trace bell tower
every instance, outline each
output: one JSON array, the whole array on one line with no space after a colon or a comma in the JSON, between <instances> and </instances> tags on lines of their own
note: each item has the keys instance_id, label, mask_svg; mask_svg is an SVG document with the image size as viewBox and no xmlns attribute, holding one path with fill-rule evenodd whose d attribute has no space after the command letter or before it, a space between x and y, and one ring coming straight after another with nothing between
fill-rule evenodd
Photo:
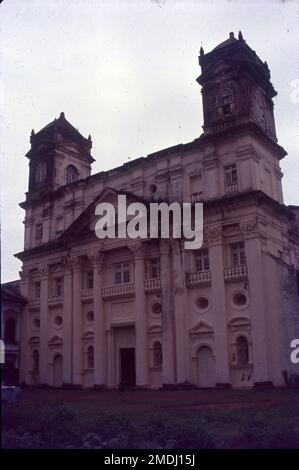
<instances>
[{"instance_id":1,"label":"bell tower","mask_svg":"<svg viewBox=\"0 0 299 470\"><path fill-rule=\"evenodd\" d=\"M205 54L203 48L200 49L199 63L201 67L201 74L196 80L202 87L204 123L203 129L205 134L211 134L220 132L230 128L237 127L250 123L256 126L272 140L277 142L273 109L273 97L277 94L270 80L270 72L266 62L262 62L255 52L247 44L240 31L237 39L232 31L228 39L218 45L210 52Z\"/></svg>"},{"instance_id":2,"label":"bell tower","mask_svg":"<svg viewBox=\"0 0 299 470\"><path fill-rule=\"evenodd\" d=\"M91 155L92 142L90 136L86 138L66 120L64 113L61 113L58 119L56 119L36 133L32 130L30 139L31 147L26 156L29 160L29 186L27 196L27 200L36 199L60 187L80 179L88 177L91 172L91 164L94 160Z\"/></svg>"}]
</instances>

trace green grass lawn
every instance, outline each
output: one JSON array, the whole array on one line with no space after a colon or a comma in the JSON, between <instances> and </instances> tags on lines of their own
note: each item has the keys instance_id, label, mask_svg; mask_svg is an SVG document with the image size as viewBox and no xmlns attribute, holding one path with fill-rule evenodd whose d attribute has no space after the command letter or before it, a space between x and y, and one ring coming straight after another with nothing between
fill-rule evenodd
<instances>
[{"instance_id":1,"label":"green grass lawn","mask_svg":"<svg viewBox=\"0 0 299 470\"><path fill-rule=\"evenodd\" d=\"M218 390L207 390L160 392L141 391L113 392L101 392L77 390L23 390L21 401L16 405L2 405L2 447L7 448L104 448L108 449L131 448L163 449L182 448L299 448L299 390L286 390L275 389L262 391Z\"/></svg>"}]
</instances>

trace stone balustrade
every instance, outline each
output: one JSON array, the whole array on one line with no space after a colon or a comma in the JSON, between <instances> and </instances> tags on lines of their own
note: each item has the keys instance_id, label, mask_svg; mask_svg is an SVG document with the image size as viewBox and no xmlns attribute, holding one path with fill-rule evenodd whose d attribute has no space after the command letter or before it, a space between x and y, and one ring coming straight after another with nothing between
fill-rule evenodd
<instances>
[{"instance_id":1,"label":"stone balustrade","mask_svg":"<svg viewBox=\"0 0 299 470\"><path fill-rule=\"evenodd\" d=\"M226 195L231 194L238 192L238 184L236 183L232 184L225 185L225 193Z\"/></svg>"},{"instance_id":2,"label":"stone balustrade","mask_svg":"<svg viewBox=\"0 0 299 470\"><path fill-rule=\"evenodd\" d=\"M31 298L33 299L29 299L28 304L29 309L33 310L34 309L39 309L40 307L40 298Z\"/></svg>"},{"instance_id":3,"label":"stone balustrade","mask_svg":"<svg viewBox=\"0 0 299 470\"><path fill-rule=\"evenodd\" d=\"M211 272L209 271L203 271L199 272L187 273L186 280L188 288L189 287L191 287L203 284L207 284L211 283Z\"/></svg>"},{"instance_id":4,"label":"stone balustrade","mask_svg":"<svg viewBox=\"0 0 299 470\"><path fill-rule=\"evenodd\" d=\"M233 280L238 279L247 278L247 266L245 265L238 265L240 266L236 266L224 268L224 279L227 280Z\"/></svg>"},{"instance_id":5,"label":"stone balustrade","mask_svg":"<svg viewBox=\"0 0 299 470\"><path fill-rule=\"evenodd\" d=\"M63 305L63 296L50 296L52 297L48 297L48 305L49 307L54 306Z\"/></svg>"},{"instance_id":6,"label":"stone balustrade","mask_svg":"<svg viewBox=\"0 0 299 470\"><path fill-rule=\"evenodd\" d=\"M146 279L144 282L144 288L146 292L156 292L160 291L161 287L161 282L159 278L153 278L149 279Z\"/></svg>"},{"instance_id":7,"label":"stone balustrade","mask_svg":"<svg viewBox=\"0 0 299 470\"><path fill-rule=\"evenodd\" d=\"M94 292L92 288L87 289L81 290L81 300L84 302L86 302L93 299Z\"/></svg>"},{"instance_id":8,"label":"stone balustrade","mask_svg":"<svg viewBox=\"0 0 299 470\"><path fill-rule=\"evenodd\" d=\"M109 286L103 287L102 290L102 297L105 298L121 296L130 296L135 294L135 283L124 283L122 284L117 284Z\"/></svg>"}]
</instances>

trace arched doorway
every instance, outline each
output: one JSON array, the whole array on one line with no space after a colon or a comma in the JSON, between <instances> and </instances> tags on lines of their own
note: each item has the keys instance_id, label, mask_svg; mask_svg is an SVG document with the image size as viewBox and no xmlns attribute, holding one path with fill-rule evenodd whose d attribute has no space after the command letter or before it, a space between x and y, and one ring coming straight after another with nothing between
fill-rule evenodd
<instances>
[{"instance_id":1,"label":"arched doorway","mask_svg":"<svg viewBox=\"0 0 299 470\"><path fill-rule=\"evenodd\" d=\"M59 354L58 354L54 357L53 366L53 386L56 387L62 387L63 383L63 359L61 355Z\"/></svg>"},{"instance_id":2,"label":"arched doorway","mask_svg":"<svg viewBox=\"0 0 299 470\"><path fill-rule=\"evenodd\" d=\"M197 352L197 383L198 387L215 387L215 361L212 350L207 346L201 346Z\"/></svg>"},{"instance_id":3,"label":"arched doorway","mask_svg":"<svg viewBox=\"0 0 299 470\"><path fill-rule=\"evenodd\" d=\"M4 339L6 344L13 344L15 341L15 320L11 318L10 318L6 320L5 325Z\"/></svg>"}]
</instances>

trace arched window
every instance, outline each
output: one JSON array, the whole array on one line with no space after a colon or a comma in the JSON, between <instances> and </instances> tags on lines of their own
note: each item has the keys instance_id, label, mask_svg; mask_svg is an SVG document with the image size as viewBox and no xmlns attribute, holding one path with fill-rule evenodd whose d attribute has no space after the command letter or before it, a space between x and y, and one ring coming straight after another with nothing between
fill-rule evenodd
<instances>
[{"instance_id":1,"label":"arched window","mask_svg":"<svg viewBox=\"0 0 299 470\"><path fill-rule=\"evenodd\" d=\"M245 365L248 364L249 360L249 351L248 342L247 338L243 336L239 336L237 339L236 343L237 355L237 363L241 365Z\"/></svg>"},{"instance_id":2,"label":"arched window","mask_svg":"<svg viewBox=\"0 0 299 470\"><path fill-rule=\"evenodd\" d=\"M232 88L228 87L223 89L218 93L217 98L217 105L221 110L223 115L224 114L230 114L232 110L232 108L234 101L234 93Z\"/></svg>"},{"instance_id":3,"label":"arched window","mask_svg":"<svg viewBox=\"0 0 299 470\"><path fill-rule=\"evenodd\" d=\"M72 165L69 165L66 170L66 183L68 184L78 180L78 172L76 168Z\"/></svg>"},{"instance_id":4,"label":"arched window","mask_svg":"<svg viewBox=\"0 0 299 470\"><path fill-rule=\"evenodd\" d=\"M33 371L37 376L39 373L39 352L38 350L34 350L33 353Z\"/></svg>"},{"instance_id":5,"label":"arched window","mask_svg":"<svg viewBox=\"0 0 299 470\"><path fill-rule=\"evenodd\" d=\"M4 338L5 336L5 342L9 344L15 342L15 320L11 318L9 319L7 319L5 323L5 333Z\"/></svg>"},{"instance_id":6,"label":"arched window","mask_svg":"<svg viewBox=\"0 0 299 470\"><path fill-rule=\"evenodd\" d=\"M35 177L35 181L38 183L40 183L44 181L46 177L46 173L47 169L46 162L39 162L37 166L36 165Z\"/></svg>"},{"instance_id":7,"label":"arched window","mask_svg":"<svg viewBox=\"0 0 299 470\"><path fill-rule=\"evenodd\" d=\"M158 341L156 341L153 345L153 365L156 367L161 367L162 365L162 346L160 342Z\"/></svg>"},{"instance_id":8,"label":"arched window","mask_svg":"<svg viewBox=\"0 0 299 470\"><path fill-rule=\"evenodd\" d=\"M87 367L92 369L93 367L94 369L94 348L93 346L89 346L87 349Z\"/></svg>"}]
</instances>

